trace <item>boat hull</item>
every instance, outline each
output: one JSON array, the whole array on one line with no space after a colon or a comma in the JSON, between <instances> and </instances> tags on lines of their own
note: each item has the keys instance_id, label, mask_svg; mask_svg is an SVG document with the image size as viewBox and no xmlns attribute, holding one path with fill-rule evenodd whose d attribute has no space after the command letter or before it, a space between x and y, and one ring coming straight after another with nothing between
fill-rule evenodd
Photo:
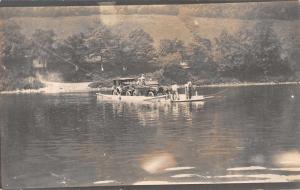
<instances>
[{"instance_id":1,"label":"boat hull","mask_svg":"<svg viewBox=\"0 0 300 190\"><path fill-rule=\"evenodd\" d=\"M172 103L191 102L200 102L205 100L206 98L203 96L194 96L190 99L186 99L186 97L184 94L180 94L179 97L179 99L174 100L167 98L168 97L164 95L162 96L149 97L145 96L126 96L114 95L110 95L98 93L97 95L97 99L99 100L106 101L113 101L126 102L145 103Z\"/></svg>"}]
</instances>

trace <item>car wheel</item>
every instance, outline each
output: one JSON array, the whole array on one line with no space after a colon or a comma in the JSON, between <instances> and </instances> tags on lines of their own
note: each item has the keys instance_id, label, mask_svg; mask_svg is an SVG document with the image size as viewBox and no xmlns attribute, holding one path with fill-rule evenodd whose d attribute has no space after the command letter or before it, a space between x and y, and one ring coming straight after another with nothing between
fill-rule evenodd
<instances>
[{"instance_id":1,"label":"car wheel","mask_svg":"<svg viewBox=\"0 0 300 190\"><path fill-rule=\"evenodd\" d=\"M151 97L155 96L154 93L154 92L150 91L149 93L148 91L148 96L153 96Z\"/></svg>"},{"instance_id":2,"label":"car wheel","mask_svg":"<svg viewBox=\"0 0 300 190\"><path fill-rule=\"evenodd\" d=\"M114 95L118 95L118 91L116 90L117 89L113 90L112 94Z\"/></svg>"}]
</instances>

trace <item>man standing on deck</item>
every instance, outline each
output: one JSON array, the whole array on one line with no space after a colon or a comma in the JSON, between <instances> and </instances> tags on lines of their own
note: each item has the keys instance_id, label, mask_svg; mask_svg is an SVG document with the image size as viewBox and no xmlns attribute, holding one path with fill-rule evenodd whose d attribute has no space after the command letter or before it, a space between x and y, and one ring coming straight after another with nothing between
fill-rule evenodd
<instances>
[{"instance_id":1,"label":"man standing on deck","mask_svg":"<svg viewBox=\"0 0 300 190\"><path fill-rule=\"evenodd\" d=\"M175 84L171 86L172 90L173 98L171 99L176 100L174 99L179 100L179 95L178 88L179 88L177 84L175 82Z\"/></svg>"},{"instance_id":2,"label":"man standing on deck","mask_svg":"<svg viewBox=\"0 0 300 190\"><path fill-rule=\"evenodd\" d=\"M192 97L192 83L190 80L188 83L189 97L190 100Z\"/></svg>"},{"instance_id":3,"label":"man standing on deck","mask_svg":"<svg viewBox=\"0 0 300 190\"><path fill-rule=\"evenodd\" d=\"M192 82L190 81L186 84L185 85L185 89L186 99L190 100L192 96Z\"/></svg>"},{"instance_id":4,"label":"man standing on deck","mask_svg":"<svg viewBox=\"0 0 300 190\"><path fill-rule=\"evenodd\" d=\"M145 76L143 73L139 79L138 77L138 85L146 85L146 81Z\"/></svg>"}]
</instances>

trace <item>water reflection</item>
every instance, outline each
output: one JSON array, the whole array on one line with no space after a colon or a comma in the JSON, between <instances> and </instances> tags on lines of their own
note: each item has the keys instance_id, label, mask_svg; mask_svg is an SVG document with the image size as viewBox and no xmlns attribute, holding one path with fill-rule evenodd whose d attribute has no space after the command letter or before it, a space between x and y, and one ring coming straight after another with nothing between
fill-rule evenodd
<instances>
[{"instance_id":1,"label":"water reflection","mask_svg":"<svg viewBox=\"0 0 300 190\"><path fill-rule=\"evenodd\" d=\"M226 96L220 100L208 102L204 104L185 103L175 104L141 104L117 102L102 102L97 100L95 94L18 95L0 96L0 121L2 140L2 149L3 183L4 187L15 188L19 187L72 186L124 184L167 183L200 183L267 180L272 181L283 181L298 180L300 172L298 162L300 143L299 139L300 133L300 88L296 86L279 86L277 87L255 87L230 89L226 91Z\"/></svg>"},{"instance_id":2,"label":"water reflection","mask_svg":"<svg viewBox=\"0 0 300 190\"><path fill-rule=\"evenodd\" d=\"M204 106L204 102L184 103L177 103L173 104L169 103L151 103L145 104L137 103L129 102L131 103L121 102L106 102L106 105L99 101L98 104L102 105L104 111L107 106L112 106L112 113L114 118L123 117L132 117L133 114L144 127L152 122L156 122L160 119L164 119L164 118L172 116L171 120L175 121L180 118L184 118L188 121L192 121L193 113L199 112ZM192 124L191 122L187 124ZM106 113L109 114L111 113Z\"/></svg>"}]
</instances>

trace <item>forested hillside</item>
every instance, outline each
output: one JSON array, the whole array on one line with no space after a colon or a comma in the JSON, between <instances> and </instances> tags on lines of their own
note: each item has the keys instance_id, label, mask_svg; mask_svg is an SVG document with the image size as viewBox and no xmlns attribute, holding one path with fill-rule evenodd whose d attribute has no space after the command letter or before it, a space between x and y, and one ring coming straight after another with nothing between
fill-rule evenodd
<instances>
[{"instance_id":1,"label":"forested hillside","mask_svg":"<svg viewBox=\"0 0 300 190\"><path fill-rule=\"evenodd\" d=\"M0 70L1 77L5 78L0 85L0 90L10 90L18 88L38 88L42 86L36 75L54 76L64 81L103 81L104 85L111 77L122 76L132 76L147 73L148 77L156 78L167 85L174 82L183 83L190 79L197 84L217 83L228 82L294 81L300 79L299 52L300 47L299 38L299 20L297 12L297 2L277 3L221 4L170 6L93 7L43 8L12 8L4 10L0 10L0 14L5 20L1 30L3 46L1 53L3 58ZM37 60L42 60L48 64L42 70L34 67L33 62ZM10 10L19 9L18 13Z\"/></svg>"}]
</instances>

